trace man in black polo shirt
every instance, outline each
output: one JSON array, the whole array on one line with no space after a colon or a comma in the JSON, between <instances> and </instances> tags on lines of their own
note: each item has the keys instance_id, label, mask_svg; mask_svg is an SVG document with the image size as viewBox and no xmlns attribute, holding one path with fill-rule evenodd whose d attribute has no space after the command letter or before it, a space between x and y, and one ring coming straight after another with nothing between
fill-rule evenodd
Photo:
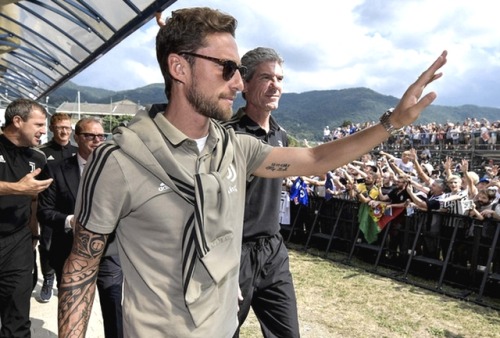
<instances>
[{"instance_id":1,"label":"man in black polo shirt","mask_svg":"<svg viewBox=\"0 0 500 338\"><path fill-rule=\"evenodd\" d=\"M46 155L47 162L56 162L76 155L78 151L78 147L71 144L70 140L72 132L71 120L70 116L64 113L56 113L51 116L50 121L49 129L53 134L53 139L38 148ZM41 271L44 278L42 287L40 293L40 301L45 303L49 301L52 295L52 291L54 280L54 269L50 266L48 256L52 239L52 226L45 224L40 224L41 232L40 244L38 248L40 256Z\"/></svg>"},{"instance_id":2,"label":"man in black polo shirt","mask_svg":"<svg viewBox=\"0 0 500 338\"><path fill-rule=\"evenodd\" d=\"M52 179L40 181L35 179L45 164L45 157L43 153L33 148L39 144L41 136L46 133L45 121L46 113L44 107L34 101L26 99L18 99L9 104L5 112L5 126L0 137L0 285L0 318L1 322L0 337L30 337L30 324L29 315L32 286L33 250L39 237L36 219L32 208L36 205L36 195L50 185Z\"/></svg>"},{"instance_id":3,"label":"man in black polo shirt","mask_svg":"<svg viewBox=\"0 0 500 338\"><path fill-rule=\"evenodd\" d=\"M289 263L288 253L280 233L279 215L282 179L275 179L255 177L247 185L239 284L243 298L238 314L240 327L248 315L251 306L259 321L264 337L299 337L299 332L296 299ZM244 79L243 97L246 101L246 106L240 109L234 117L227 123L237 131L251 134L271 145L279 147L288 147L287 135L270 113L277 109L282 90L283 71L282 66L283 60L273 49L260 47L246 53L241 60L243 65L249 69Z\"/></svg>"}]
</instances>

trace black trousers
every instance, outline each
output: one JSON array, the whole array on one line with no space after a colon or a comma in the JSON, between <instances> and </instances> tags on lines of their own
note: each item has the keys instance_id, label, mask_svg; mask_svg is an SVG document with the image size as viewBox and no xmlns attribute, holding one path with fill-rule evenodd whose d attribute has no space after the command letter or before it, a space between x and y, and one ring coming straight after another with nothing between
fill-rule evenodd
<instances>
[{"instance_id":1,"label":"black trousers","mask_svg":"<svg viewBox=\"0 0 500 338\"><path fill-rule=\"evenodd\" d=\"M252 308L261 326L263 336L267 338L274 337L282 337L291 338L300 336L295 292L292 278L289 268L289 261L288 252L280 234L270 237L261 238L251 242L244 242L242 249L239 282L243 300L239 306L238 318L240 327L248 315L250 308ZM239 328L235 335L235 337L239 337Z\"/></svg>"},{"instance_id":2,"label":"black trousers","mask_svg":"<svg viewBox=\"0 0 500 338\"><path fill-rule=\"evenodd\" d=\"M33 254L31 232L28 227L24 227L23 229L9 236L0 239L0 317L1 323L0 338L27 337L31 336L30 330L31 324L29 316L30 308L30 301L32 290Z\"/></svg>"},{"instance_id":3,"label":"black trousers","mask_svg":"<svg viewBox=\"0 0 500 338\"><path fill-rule=\"evenodd\" d=\"M104 326L105 336L107 338L123 338L122 301L122 290L123 276L118 255L114 256L104 256L100 261L97 283Z\"/></svg>"},{"instance_id":4,"label":"black trousers","mask_svg":"<svg viewBox=\"0 0 500 338\"><path fill-rule=\"evenodd\" d=\"M43 276L52 275L55 273L54 269L50 266L49 261L49 254L51 243L53 230L49 227L40 225L41 229L41 236L38 248L39 253L40 257L40 265L41 271Z\"/></svg>"},{"instance_id":5,"label":"black trousers","mask_svg":"<svg viewBox=\"0 0 500 338\"><path fill-rule=\"evenodd\" d=\"M40 257L40 266L42 274L44 277L49 275L53 275L56 271L50 266L49 261L49 252L40 244L38 247L38 249Z\"/></svg>"}]
</instances>

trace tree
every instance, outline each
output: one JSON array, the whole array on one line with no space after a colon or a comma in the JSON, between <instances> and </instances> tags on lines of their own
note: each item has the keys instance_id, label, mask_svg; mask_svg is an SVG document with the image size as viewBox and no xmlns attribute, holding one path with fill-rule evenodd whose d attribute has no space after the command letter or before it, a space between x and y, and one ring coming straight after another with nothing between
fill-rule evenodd
<instances>
[{"instance_id":1,"label":"tree","mask_svg":"<svg viewBox=\"0 0 500 338\"><path fill-rule=\"evenodd\" d=\"M102 118L104 128L105 132L111 133L112 132L114 128L118 127L121 123L128 123L132 118L132 116L126 115L106 115L106 116Z\"/></svg>"}]
</instances>

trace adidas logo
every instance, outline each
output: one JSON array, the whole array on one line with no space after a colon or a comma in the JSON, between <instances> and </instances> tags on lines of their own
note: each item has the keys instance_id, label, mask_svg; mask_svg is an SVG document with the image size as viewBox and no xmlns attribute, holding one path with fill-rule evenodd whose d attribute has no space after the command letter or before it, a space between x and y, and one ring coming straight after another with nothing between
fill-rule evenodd
<instances>
[{"instance_id":1,"label":"adidas logo","mask_svg":"<svg viewBox=\"0 0 500 338\"><path fill-rule=\"evenodd\" d=\"M5 159L4 159L3 155L0 155L0 163L6 163Z\"/></svg>"},{"instance_id":2,"label":"adidas logo","mask_svg":"<svg viewBox=\"0 0 500 338\"><path fill-rule=\"evenodd\" d=\"M55 160L55 158L51 155L46 159L49 160Z\"/></svg>"},{"instance_id":3,"label":"adidas logo","mask_svg":"<svg viewBox=\"0 0 500 338\"><path fill-rule=\"evenodd\" d=\"M170 189L166 184L162 182L159 187L158 190L159 191L161 192L166 191Z\"/></svg>"}]
</instances>

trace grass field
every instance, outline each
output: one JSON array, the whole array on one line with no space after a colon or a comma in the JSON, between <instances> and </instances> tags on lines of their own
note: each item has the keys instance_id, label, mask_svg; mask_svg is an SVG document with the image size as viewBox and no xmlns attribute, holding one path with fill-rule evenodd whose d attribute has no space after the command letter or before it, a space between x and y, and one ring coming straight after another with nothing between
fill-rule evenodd
<instances>
[{"instance_id":1,"label":"grass field","mask_svg":"<svg viewBox=\"0 0 500 338\"><path fill-rule=\"evenodd\" d=\"M290 260L297 296L301 336L315 338L348 337L500 337L500 312L493 309L447 296L408 284L367 272L363 269L345 265L298 251L290 250ZM240 337L262 337L258 323L252 314L242 328Z\"/></svg>"}]
</instances>

